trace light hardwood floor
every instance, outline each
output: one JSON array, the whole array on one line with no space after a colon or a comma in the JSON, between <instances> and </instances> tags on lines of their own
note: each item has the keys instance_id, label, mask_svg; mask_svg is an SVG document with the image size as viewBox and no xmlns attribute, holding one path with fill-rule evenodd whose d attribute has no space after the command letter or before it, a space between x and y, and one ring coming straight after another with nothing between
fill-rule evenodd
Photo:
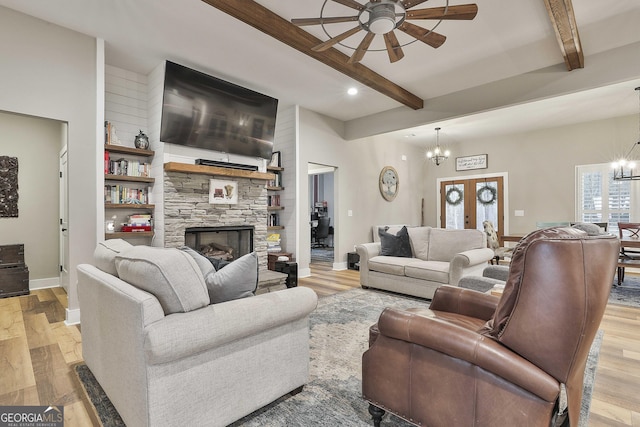
<instances>
[{"instance_id":1,"label":"light hardwood floor","mask_svg":"<svg viewBox=\"0 0 640 427\"><path fill-rule=\"evenodd\" d=\"M82 360L80 327L75 326L67 327L64 323L64 308L67 304L65 291L60 288L33 291L29 296L0 299L0 405L65 405L65 427L86 426L95 425L93 414L83 400L84 396L80 386L72 372L72 365ZM601 325L605 332L596 377L589 426L627 426L640 427L640 309L609 304ZM359 287L358 271L332 271L330 264L311 264L312 276L299 280L299 285L313 288L320 297Z\"/></svg>"}]
</instances>

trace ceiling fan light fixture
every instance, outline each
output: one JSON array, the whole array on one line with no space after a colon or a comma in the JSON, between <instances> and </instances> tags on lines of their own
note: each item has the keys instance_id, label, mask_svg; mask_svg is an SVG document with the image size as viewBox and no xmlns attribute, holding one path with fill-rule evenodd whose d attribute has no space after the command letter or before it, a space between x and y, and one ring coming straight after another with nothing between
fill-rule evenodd
<instances>
[{"instance_id":1,"label":"ceiling fan light fixture","mask_svg":"<svg viewBox=\"0 0 640 427\"><path fill-rule=\"evenodd\" d=\"M424 9L408 10L428 0L323 0L319 18L295 18L290 21L297 26L320 25L329 39L310 48L315 52L324 52L338 45L355 52L346 60L350 64L358 64L362 59L366 52L375 51L386 51L391 63L395 63L404 57L403 47L418 41L426 44L434 48L440 47L446 40L445 36L434 31L443 20L471 20L475 18L478 9L476 4L449 5L450 0L444 0L444 7L431 7ZM325 5L336 3L356 11L358 15L330 16L325 15ZM357 21L357 26L336 35L327 29L325 25L351 22ZM431 21L431 25L420 26L407 21L413 19ZM351 37L360 31L366 32L356 46L352 44L356 39ZM375 36L383 36L385 45L377 44L372 45ZM401 42L397 37L394 30L404 33L409 37Z\"/></svg>"},{"instance_id":2,"label":"ceiling fan light fixture","mask_svg":"<svg viewBox=\"0 0 640 427\"><path fill-rule=\"evenodd\" d=\"M396 16L395 7L393 4L381 3L372 8L369 17L368 27L369 31L375 34L385 34L393 30L396 26Z\"/></svg>"}]
</instances>

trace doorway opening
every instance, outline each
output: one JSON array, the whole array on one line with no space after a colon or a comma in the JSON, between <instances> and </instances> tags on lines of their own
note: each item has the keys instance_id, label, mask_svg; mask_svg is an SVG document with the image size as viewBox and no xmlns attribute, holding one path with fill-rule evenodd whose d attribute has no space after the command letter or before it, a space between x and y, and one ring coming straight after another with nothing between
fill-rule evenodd
<instances>
[{"instance_id":1,"label":"doorway opening","mask_svg":"<svg viewBox=\"0 0 640 427\"><path fill-rule=\"evenodd\" d=\"M310 263L333 263L335 254L334 249L335 227L335 199L334 195L335 181L335 167L324 165L309 163L308 168L309 201L308 203L309 221L311 234L310 238L311 246Z\"/></svg>"}]
</instances>

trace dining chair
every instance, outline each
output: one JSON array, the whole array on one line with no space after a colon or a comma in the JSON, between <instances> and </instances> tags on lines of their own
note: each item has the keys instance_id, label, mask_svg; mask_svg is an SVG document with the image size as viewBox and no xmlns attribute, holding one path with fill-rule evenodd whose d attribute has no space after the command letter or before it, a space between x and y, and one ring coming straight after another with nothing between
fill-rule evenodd
<instances>
[{"instance_id":1,"label":"dining chair","mask_svg":"<svg viewBox=\"0 0 640 427\"><path fill-rule=\"evenodd\" d=\"M640 268L640 250L624 246L624 239L636 239L640 240L640 223L630 223L618 222L619 237L621 241L620 255L619 256L617 271L617 285L619 286L623 283L625 275L625 267L633 267Z\"/></svg>"}]
</instances>

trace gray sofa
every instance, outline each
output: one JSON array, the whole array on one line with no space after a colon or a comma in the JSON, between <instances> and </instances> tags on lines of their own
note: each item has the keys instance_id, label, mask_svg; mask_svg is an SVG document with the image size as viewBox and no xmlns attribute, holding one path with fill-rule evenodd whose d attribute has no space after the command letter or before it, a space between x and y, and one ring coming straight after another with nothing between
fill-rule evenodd
<instances>
[{"instance_id":1,"label":"gray sofa","mask_svg":"<svg viewBox=\"0 0 640 427\"><path fill-rule=\"evenodd\" d=\"M208 284L197 262L186 252L175 249L130 247L106 242L97 245L94 265L78 265L78 287L84 360L128 426L162 426L193 425L224 426L301 387L308 380L309 360L309 340L308 317L317 305L317 295L309 288L295 288L213 304L209 303Z\"/></svg>"},{"instance_id":2,"label":"gray sofa","mask_svg":"<svg viewBox=\"0 0 640 427\"><path fill-rule=\"evenodd\" d=\"M481 276L484 269L495 254L487 246L486 234L478 230L457 230L426 227L407 227L411 248L411 256L397 256L381 255L382 243L376 238L380 227L388 228L386 233L395 234L400 232L402 226L373 226L374 242L356 245L356 251L360 258L360 283L363 288L376 288L429 299L433 297L436 289L443 285L457 286L459 280L465 276Z\"/></svg>"}]
</instances>

